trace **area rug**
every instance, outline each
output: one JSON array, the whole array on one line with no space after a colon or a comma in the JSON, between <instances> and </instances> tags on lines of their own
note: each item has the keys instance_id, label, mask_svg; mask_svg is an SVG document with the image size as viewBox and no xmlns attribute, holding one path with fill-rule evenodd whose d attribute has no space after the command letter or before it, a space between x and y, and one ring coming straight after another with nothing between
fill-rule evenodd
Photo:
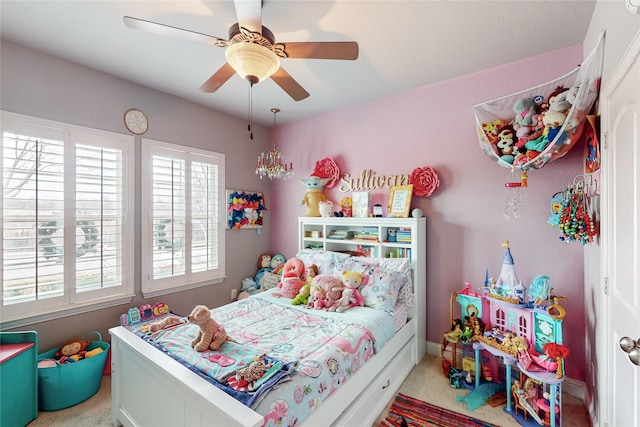
<instances>
[{"instance_id":1,"label":"area rug","mask_svg":"<svg viewBox=\"0 0 640 427\"><path fill-rule=\"evenodd\" d=\"M386 418L381 422L380 427L428 427L432 426L439 427L500 427L496 425L489 423L430 404L414 398L398 393L390 408L389 412Z\"/></svg>"}]
</instances>

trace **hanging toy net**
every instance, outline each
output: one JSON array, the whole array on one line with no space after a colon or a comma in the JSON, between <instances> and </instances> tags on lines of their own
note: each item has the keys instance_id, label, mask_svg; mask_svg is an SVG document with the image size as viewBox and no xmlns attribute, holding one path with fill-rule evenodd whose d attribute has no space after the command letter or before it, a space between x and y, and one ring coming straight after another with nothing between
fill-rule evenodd
<instances>
[{"instance_id":1,"label":"hanging toy net","mask_svg":"<svg viewBox=\"0 0 640 427\"><path fill-rule=\"evenodd\" d=\"M604 48L604 32L600 37L597 45L580 66L561 77L540 85L473 106L480 146L484 153L504 167L526 171L530 169L539 169L548 163L564 156L581 137L587 116L597 99L602 68Z\"/></svg>"}]
</instances>

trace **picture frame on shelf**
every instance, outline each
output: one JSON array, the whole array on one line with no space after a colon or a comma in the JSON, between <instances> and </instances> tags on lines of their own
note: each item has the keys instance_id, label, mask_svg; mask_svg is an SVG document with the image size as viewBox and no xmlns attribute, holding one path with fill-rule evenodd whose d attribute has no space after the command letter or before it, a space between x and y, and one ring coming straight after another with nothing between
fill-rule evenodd
<instances>
[{"instance_id":1,"label":"picture frame on shelf","mask_svg":"<svg viewBox=\"0 0 640 427\"><path fill-rule=\"evenodd\" d=\"M388 205L388 216L393 217L401 217L405 218L409 216L410 207L412 198L413 188L413 184L398 186L391 187Z\"/></svg>"},{"instance_id":2,"label":"picture frame on shelf","mask_svg":"<svg viewBox=\"0 0 640 427\"><path fill-rule=\"evenodd\" d=\"M369 192L363 191L365 192L352 192L352 217L362 218L369 217L369 205L370 201Z\"/></svg>"}]
</instances>

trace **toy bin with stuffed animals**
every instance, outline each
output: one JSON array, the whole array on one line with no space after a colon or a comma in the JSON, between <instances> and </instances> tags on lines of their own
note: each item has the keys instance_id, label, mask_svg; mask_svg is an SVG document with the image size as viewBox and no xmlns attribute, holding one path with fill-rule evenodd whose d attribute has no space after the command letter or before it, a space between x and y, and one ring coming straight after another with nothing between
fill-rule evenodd
<instances>
[{"instance_id":1,"label":"toy bin with stuffed animals","mask_svg":"<svg viewBox=\"0 0 640 427\"><path fill-rule=\"evenodd\" d=\"M98 335L98 341L88 341L88 345L83 349L84 358L76 361L72 358L63 359L56 356L60 349L54 349L38 355L38 405L40 410L47 411L54 411L70 407L85 401L98 392L100 387L110 346L108 343L102 341L102 335L96 331L89 333Z\"/></svg>"}]
</instances>

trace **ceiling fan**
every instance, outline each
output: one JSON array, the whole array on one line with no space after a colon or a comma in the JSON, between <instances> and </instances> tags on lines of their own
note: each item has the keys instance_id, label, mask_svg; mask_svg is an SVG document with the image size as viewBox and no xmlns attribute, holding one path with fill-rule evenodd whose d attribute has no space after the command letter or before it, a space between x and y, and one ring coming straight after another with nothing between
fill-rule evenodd
<instances>
[{"instance_id":1,"label":"ceiling fan","mask_svg":"<svg viewBox=\"0 0 640 427\"><path fill-rule=\"evenodd\" d=\"M357 42L350 41L342 42L298 42L276 43L273 33L266 27L262 25L262 0L235 0L234 3L238 22L230 27L228 40L205 34L129 16L123 18L125 25L129 28L201 42L226 48L225 55L227 62L210 77L200 88L203 92L214 93L235 73L248 80L251 86L269 77L297 102L310 96L303 87L280 66L280 58L300 58L350 60L357 59L359 51Z\"/></svg>"}]
</instances>

